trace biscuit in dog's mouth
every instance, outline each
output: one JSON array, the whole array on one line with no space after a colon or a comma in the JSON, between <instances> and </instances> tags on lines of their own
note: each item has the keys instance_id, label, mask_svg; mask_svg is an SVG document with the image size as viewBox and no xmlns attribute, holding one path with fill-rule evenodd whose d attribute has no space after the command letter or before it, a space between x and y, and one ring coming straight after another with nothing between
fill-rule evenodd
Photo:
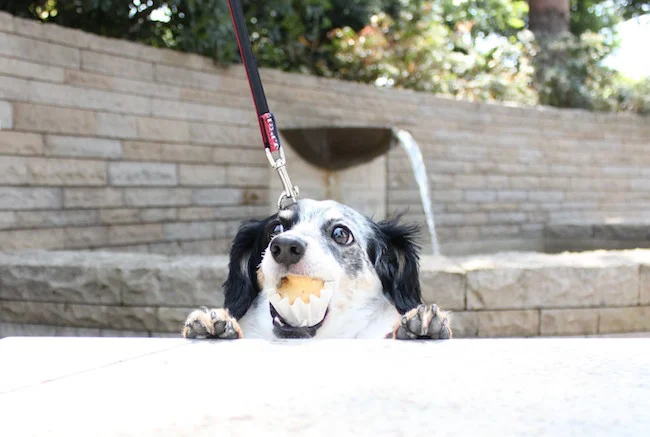
<instances>
[{"instance_id":1,"label":"biscuit in dog's mouth","mask_svg":"<svg viewBox=\"0 0 650 437\"><path fill-rule=\"evenodd\" d=\"M296 275L288 275L280 279L275 292L269 298L271 305L281 320L273 321L296 328L303 327L312 327L320 324L324 319L327 312L332 295L331 282L326 282L322 279Z\"/></svg>"}]
</instances>

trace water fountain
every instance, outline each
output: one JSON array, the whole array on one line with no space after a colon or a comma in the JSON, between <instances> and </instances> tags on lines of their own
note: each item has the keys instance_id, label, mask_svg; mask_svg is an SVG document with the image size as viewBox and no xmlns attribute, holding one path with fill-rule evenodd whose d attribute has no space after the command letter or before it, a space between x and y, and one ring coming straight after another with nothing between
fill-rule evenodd
<instances>
[{"instance_id":1,"label":"water fountain","mask_svg":"<svg viewBox=\"0 0 650 437\"><path fill-rule=\"evenodd\" d=\"M339 179L333 175L343 174L353 168L358 169L370 162L377 160L398 144L404 149L409 158L418 187L426 219L426 223L431 239L434 256L440 254L430 196L427 173L419 146L409 132L401 129L380 127L313 127L281 129L281 134L297 155L309 164L324 171L324 175L314 175L309 179L324 180L326 187L322 196L346 202L345 198L338 199L333 193L340 193L339 189L330 187ZM304 166L301 173L311 170ZM290 161L290 166L294 167L295 161ZM302 176L295 177L301 183ZM370 174L376 169L369 169Z\"/></svg>"},{"instance_id":2,"label":"water fountain","mask_svg":"<svg viewBox=\"0 0 650 437\"><path fill-rule=\"evenodd\" d=\"M409 132L401 129L394 129L394 133L400 144L407 154L411 164L415 178L419 188L420 196L426 219L426 222L432 243L433 255L440 255L439 245L435 228L434 218L428 182L428 177L424 162L420 148L415 140Z\"/></svg>"}]
</instances>

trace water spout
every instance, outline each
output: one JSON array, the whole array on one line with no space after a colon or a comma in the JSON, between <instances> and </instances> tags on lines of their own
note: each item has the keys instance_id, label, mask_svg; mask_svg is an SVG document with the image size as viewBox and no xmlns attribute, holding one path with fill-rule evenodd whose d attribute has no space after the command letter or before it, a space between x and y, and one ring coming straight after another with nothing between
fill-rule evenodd
<instances>
[{"instance_id":1,"label":"water spout","mask_svg":"<svg viewBox=\"0 0 650 437\"><path fill-rule=\"evenodd\" d=\"M433 252L436 256L440 254L436 231L435 228L434 219L428 183L428 178L422 155L419 146L412 136L408 131L398 129L394 129L393 133L409 157L416 181L419 187L420 195L421 200L426 218L426 223L431 237Z\"/></svg>"}]
</instances>

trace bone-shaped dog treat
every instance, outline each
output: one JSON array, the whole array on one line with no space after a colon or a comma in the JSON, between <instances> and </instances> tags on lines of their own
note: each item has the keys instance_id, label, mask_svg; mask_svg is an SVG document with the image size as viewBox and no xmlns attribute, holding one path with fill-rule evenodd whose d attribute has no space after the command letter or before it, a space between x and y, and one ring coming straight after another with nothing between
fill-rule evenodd
<instances>
[{"instance_id":1,"label":"bone-shaped dog treat","mask_svg":"<svg viewBox=\"0 0 650 437\"><path fill-rule=\"evenodd\" d=\"M305 303L309 303L312 295L319 297L324 285L324 281L319 279L295 275L289 275L282 279L280 285L277 289L278 294L283 298L288 298L291 305L299 298Z\"/></svg>"}]
</instances>

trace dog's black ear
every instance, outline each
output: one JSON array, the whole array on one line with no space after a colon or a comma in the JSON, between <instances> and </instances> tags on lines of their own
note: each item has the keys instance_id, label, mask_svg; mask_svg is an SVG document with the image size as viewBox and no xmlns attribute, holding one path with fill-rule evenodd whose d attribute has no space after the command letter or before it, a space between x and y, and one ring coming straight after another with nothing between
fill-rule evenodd
<instances>
[{"instance_id":1,"label":"dog's black ear","mask_svg":"<svg viewBox=\"0 0 650 437\"><path fill-rule=\"evenodd\" d=\"M257 278L257 269L261 262L263 253L266 248L265 240L267 220L261 221L248 221L241 225L233 241L230 253L228 276L223 285L225 300L224 305L229 311L232 316L238 319L242 317L250 307L260 290Z\"/></svg>"},{"instance_id":2,"label":"dog's black ear","mask_svg":"<svg viewBox=\"0 0 650 437\"><path fill-rule=\"evenodd\" d=\"M384 293L402 315L406 312L422 303L419 275L419 247L416 241L419 235L419 228L415 225L405 225L399 224L399 217L377 223L377 241L371 243L368 252L370 258L374 263L374 267L382 283Z\"/></svg>"}]
</instances>

